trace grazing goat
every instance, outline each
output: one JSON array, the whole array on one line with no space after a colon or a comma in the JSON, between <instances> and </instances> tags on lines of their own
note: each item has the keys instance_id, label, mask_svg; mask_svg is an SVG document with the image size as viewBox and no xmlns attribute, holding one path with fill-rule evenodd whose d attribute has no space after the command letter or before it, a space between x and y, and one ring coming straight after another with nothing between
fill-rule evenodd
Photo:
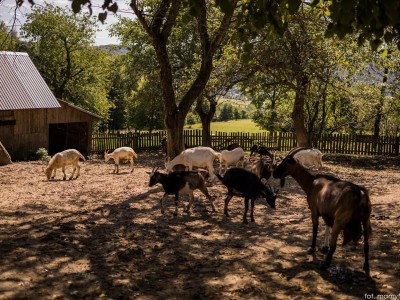
<instances>
[{"instance_id":1,"label":"grazing goat","mask_svg":"<svg viewBox=\"0 0 400 300\"><path fill-rule=\"evenodd\" d=\"M299 148L294 148L286 155L289 155L294 152L295 152L294 156L293 157L301 164L305 167L310 168L322 169L322 152L319 150L315 148L297 147Z\"/></svg>"},{"instance_id":2,"label":"grazing goat","mask_svg":"<svg viewBox=\"0 0 400 300\"><path fill-rule=\"evenodd\" d=\"M45 171L46 176L48 180L56 178L56 169L61 168L64 175L62 180L66 180L66 175L65 170L66 166L71 165L73 166L73 171L69 179L69 180L73 179L76 169L77 171L76 179L80 176L80 172L79 159L85 160L84 156L76 149L70 149L57 153L53 156L49 162L48 166Z\"/></svg>"},{"instance_id":3,"label":"grazing goat","mask_svg":"<svg viewBox=\"0 0 400 300\"><path fill-rule=\"evenodd\" d=\"M262 146L254 145L253 145L250 150L251 151L250 156L250 157L254 154L252 153L256 153L260 154L261 157L265 155L272 157L272 154L267 150L268 149Z\"/></svg>"},{"instance_id":4,"label":"grazing goat","mask_svg":"<svg viewBox=\"0 0 400 300\"><path fill-rule=\"evenodd\" d=\"M165 192L164 196L160 199L161 209L161 213L164 214L164 210L163 201L169 194L175 194L175 210L174 215L176 216L178 213L178 204L179 194L188 194L190 198L189 203L186 209L186 212L189 213L192 205L194 196L193 193L194 190L199 189L209 200L211 204L213 211L215 211L215 206L214 206L212 197L209 194L205 184L205 179L201 173L196 171L182 171L165 174L158 172L158 168L154 168L150 174L150 178L149 187L151 187L158 183L162 184L163 188Z\"/></svg>"},{"instance_id":5,"label":"grazing goat","mask_svg":"<svg viewBox=\"0 0 400 300\"><path fill-rule=\"evenodd\" d=\"M249 201L251 198L251 208L250 213L251 221L254 222L254 207L255 199L260 197L265 198L267 202L271 208L275 208L275 204L276 194L263 184L257 176L253 173L247 170L240 168L230 168L226 173L224 177L216 173L217 176L227 188L228 192L227 196L225 200L224 209L224 214L229 218L228 209L228 205L233 196L239 196L244 197L245 209L243 216L243 223L248 223L247 216Z\"/></svg>"},{"instance_id":6,"label":"grazing goat","mask_svg":"<svg viewBox=\"0 0 400 300\"><path fill-rule=\"evenodd\" d=\"M213 163L215 159L220 157L220 154L209 147L205 147L199 146L201 147L196 147L187 149L183 151L173 159L170 161L166 162L166 168L168 172L172 172L174 166L178 164L182 164L188 167L190 172L191 170L192 172L193 166L198 167L207 167L212 181L214 178Z\"/></svg>"},{"instance_id":7,"label":"grazing goat","mask_svg":"<svg viewBox=\"0 0 400 300\"><path fill-rule=\"evenodd\" d=\"M104 153L105 161L106 162L111 158L115 159L114 160L114 173L119 173L119 166L120 160L129 160L130 162L131 172L135 171L134 170L134 159L137 159L137 155L134 150L130 147L121 147L116 149L111 153L106 152Z\"/></svg>"},{"instance_id":8,"label":"grazing goat","mask_svg":"<svg viewBox=\"0 0 400 300\"><path fill-rule=\"evenodd\" d=\"M332 228L332 231L329 244L329 251L321 268L326 269L330 266L334 252L335 252L338 235L343 229L344 233L343 245L352 240L357 243L363 232L364 240L364 253L365 259L363 269L369 277L369 257L368 259L369 247L368 240L371 233L370 215L371 213L371 204L367 189L349 182L327 175L313 175L294 158L296 151L293 151L291 154L286 156L273 172L273 177L281 179L281 186L283 186L285 181L285 176L291 175L306 193L308 205L311 211L313 230L312 242L309 252L314 252L315 250L319 219L320 215L324 220L326 225Z\"/></svg>"},{"instance_id":9,"label":"grazing goat","mask_svg":"<svg viewBox=\"0 0 400 300\"><path fill-rule=\"evenodd\" d=\"M241 166L243 167L244 161L244 152L242 148L238 147L230 151L228 150L223 150L221 151L219 161L220 159L219 173L222 174L221 171L224 164L225 166L224 171L225 173L227 169L230 165L234 165L237 167L240 162L241 162Z\"/></svg>"}]
</instances>

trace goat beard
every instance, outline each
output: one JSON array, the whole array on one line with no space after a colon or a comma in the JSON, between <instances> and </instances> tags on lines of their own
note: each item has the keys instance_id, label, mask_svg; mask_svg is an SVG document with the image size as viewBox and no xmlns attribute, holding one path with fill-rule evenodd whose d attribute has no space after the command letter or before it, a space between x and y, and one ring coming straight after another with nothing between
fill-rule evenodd
<instances>
[{"instance_id":1,"label":"goat beard","mask_svg":"<svg viewBox=\"0 0 400 300\"><path fill-rule=\"evenodd\" d=\"M285 177L281 177L280 180L280 184L282 188L284 187L285 183Z\"/></svg>"},{"instance_id":2,"label":"goat beard","mask_svg":"<svg viewBox=\"0 0 400 300\"><path fill-rule=\"evenodd\" d=\"M357 244L361 237L363 232L362 229L361 222L359 221L352 221L348 223L344 229L343 234L343 245L345 245L349 242L352 241L356 244Z\"/></svg>"}]
</instances>

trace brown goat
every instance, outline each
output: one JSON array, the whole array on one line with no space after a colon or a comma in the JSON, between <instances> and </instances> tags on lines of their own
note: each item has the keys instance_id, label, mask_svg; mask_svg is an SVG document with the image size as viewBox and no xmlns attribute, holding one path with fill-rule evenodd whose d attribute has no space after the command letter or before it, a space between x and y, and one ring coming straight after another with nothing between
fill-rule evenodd
<instances>
[{"instance_id":1,"label":"brown goat","mask_svg":"<svg viewBox=\"0 0 400 300\"><path fill-rule=\"evenodd\" d=\"M369 277L369 245L368 240L371 233L370 215L371 213L371 204L367 189L349 182L327 175L313 175L305 168L293 157L296 152L292 152L290 155L286 156L273 173L273 177L281 179L281 186L284 186L284 177L291 175L306 193L308 205L311 211L313 230L312 244L309 250L311 253L315 251L319 217L321 216L324 220L326 225L332 228L331 238L329 244L330 249L321 268L326 269L330 266L334 252L335 252L338 235L343 229L344 233L343 245L352 240L357 243L363 233L364 239L364 253L365 259L363 269Z\"/></svg>"},{"instance_id":2,"label":"brown goat","mask_svg":"<svg viewBox=\"0 0 400 300\"><path fill-rule=\"evenodd\" d=\"M151 187L158 183L162 185L165 193L164 194L160 201L161 207L161 213L164 214L164 210L163 201L171 194L175 195L175 210L174 215L176 216L178 213L178 200L180 194L189 194L189 203L185 211L189 213L194 199L193 190L199 189L209 200L213 211L215 211L215 207L213 203L213 198L209 194L206 186L205 179L202 174L205 170L195 171L177 171L166 174L158 172L158 168L153 168L152 172L147 174L151 175L150 176L149 187Z\"/></svg>"}]
</instances>

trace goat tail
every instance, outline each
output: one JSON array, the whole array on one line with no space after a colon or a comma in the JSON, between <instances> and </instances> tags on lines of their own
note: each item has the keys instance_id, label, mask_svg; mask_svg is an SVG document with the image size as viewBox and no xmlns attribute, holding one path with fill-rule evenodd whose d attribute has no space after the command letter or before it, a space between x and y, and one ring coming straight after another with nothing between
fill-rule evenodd
<instances>
[{"instance_id":1,"label":"goat tail","mask_svg":"<svg viewBox=\"0 0 400 300\"><path fill-rule=\"evenodd\" d=\"M84 162L86 160L84 156L80 153L79 154L79 158L83 160Z\"/></svg>"},{"instance_id":2,"label":"goat tail","mask_svg":"<svg viewBox=\"0 0 400 300\"><path fill-rule=\"evenodd\" d=\"M358 197L359 209L357 213L357 218L351 221L345 226L343 234L343 245L347 244L348 242L352 241L356 243L360 240L362 235L365 230L368 238L372 236L372 229L370 221L371 208L371 204L368 192L368 190L364 187L359 186L357 197Z\"/></svg>"},{"instance_id":3,"label":"goat tail","mask_svg":"<svg viewBox=\"0 0 400 300\"><path fill-rule=\"evenodd\" d=\"M215 152L215 158L217 158L221 163L221 153L217 152Z\"/></svg>"}]
</instances>

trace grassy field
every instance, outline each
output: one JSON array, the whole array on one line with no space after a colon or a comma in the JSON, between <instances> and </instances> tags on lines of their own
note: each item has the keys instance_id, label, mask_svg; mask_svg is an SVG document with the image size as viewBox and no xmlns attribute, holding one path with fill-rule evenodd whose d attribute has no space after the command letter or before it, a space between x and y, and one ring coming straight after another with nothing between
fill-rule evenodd
<instances>
[{"instance_id":1,"label":"grassy field","mask_svg":"<svg viewBox=\"0 0 400 300\"><path fill-rule=\"evenodd\" d=\"M242 119L240 120L234 120L223 122L212 122L211 125L211 131L216 132L214 131L225 132L240 132L257 133L263 131L250 119ZM192 125L189 125L185 126L185 129L201 129L201 124L196 124Z\"/></svg>"}]
</instances>

